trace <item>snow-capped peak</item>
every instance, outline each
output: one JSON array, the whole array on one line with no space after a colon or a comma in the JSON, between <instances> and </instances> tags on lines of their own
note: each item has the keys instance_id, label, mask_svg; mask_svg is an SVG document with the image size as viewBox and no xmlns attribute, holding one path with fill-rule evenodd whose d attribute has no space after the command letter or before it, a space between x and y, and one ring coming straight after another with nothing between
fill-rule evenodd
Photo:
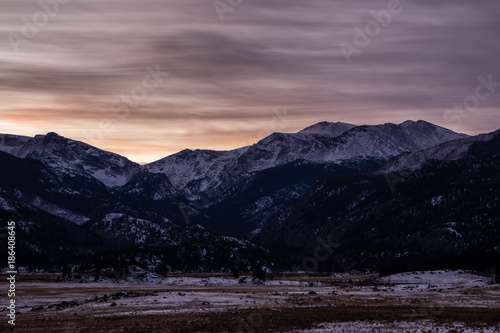
<instances>
[{"instance_id":1,"label":"snow-capped peak","mask_svg":"<svg viewBox=\"0 0 500 333\"><path fill-rule=\"evenodd\" d=\"M405 152L412 152L427 148L449 141L468 137L424 121L408 121L401 124L387 124L371 126L367 125L360 126L344 123L321 122L308 127L297 133L274 133L251 146L231 151L222 152L205 150L185 150L145 166L149 172L166 174L176 188L180 190L188 187L201 192L215 187L224 182L224 177L236 178L243 175L301 160L312 163L342 163L349 160L371 158L386 160Z\"/></svg>"},{"instance_id":2,"label":"snow-capped peak","mask_svg":"<svg viewBox=\"0 0 500 333\"><path fill-rule=\"evenodd\" d=\"M334 137L342 134L348 130L352 128L358 126L352 124L340 122L330 122L324 121L310 126L297 133L310 133L330 136Z\"/></svg>"},{"instance_id":3,"label":"snow-capped peak","mask_svg":"<svg viewBox=\"0 0 500 333\"><path fill-rule=\"evenodd\" d=\"M203 192L210 188L218 185L223 180L220 180L230 169L234 167L237 160L242 154L248 150L248 146L229 151L191 150L187 149L144 166L149 172L166 174L173 185L179 190L183 189L193 180L204 179L208 181L202 186L196 189L196 191Z\"/></svg>"},{"instance_id":4,"label":"snow-capped peak","mask_svg":"<svg viewBox=\"0 0 500 333\"><path fill-rule=\"evenodd\" d=\"M140 165L130 161L126 158L117 154L104 151L82 142L69 139L61 136L53 132L51 132L46 135L37 135L33 138L18 136L0 134L0 150L16 156L20 158L29 158L38 160L51 167L57 170L63 170L78 174L86 174L98 180L109 187L114 187L123 185L129 181L133 176L141 170Z\"/></svg>"},{"instance_id":5,"label":"snow-capped peak","mask_svg":"<svg viewBox=\"0 0 500 333\"><path fill-rule=\"evenodd\" d=\"M468 157L471 146L478 142L486 142L500 136L500 130L491 133L478 135L471 137L467 137L433 146L429 148L401 155L383 165L377 172L380 173L389 173L403 170L412 171L420 169L426 162L431 160L450 161Z\"/></svg>"},{"instance_id":6,"label":"snow-capped peak","mask_svg":"<svg viewBox=\"0 0 500 333\"><path fill-rule=\"evenodd\" d=\"M406 121L398 125L390 124L357 126L345 123L320 122L297 133L274 133L251 146L229 151L185 150L142 167L119 155L104 151L79 141L71 140L52 132L45 135L37 135L33 138L9 135L0 135L0 150L22 158L36 159L53 168L91 176L109 187L123 186L142 170L157 174L165 174L177 191L187 189L193 193L212 190L225 183L227 179L240 176L297 161L303 161L311 163L342 163L349 160L372 158L386 160L407 152L414 152L467 136L424 121Z\"/></svg>"}]
</instances>

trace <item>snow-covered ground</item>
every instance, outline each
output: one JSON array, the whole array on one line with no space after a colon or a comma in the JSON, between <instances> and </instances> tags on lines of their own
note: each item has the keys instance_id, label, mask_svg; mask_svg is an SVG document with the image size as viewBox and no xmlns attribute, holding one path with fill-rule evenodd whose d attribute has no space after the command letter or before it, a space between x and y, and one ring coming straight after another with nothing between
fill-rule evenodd
<instances>
[{"instance_id":1,"label":"snow-covered ground","mask_svg":"<svg viewBox=\"0 0 500 333\"><path fill-rule=\"evenodd\" d=\"M399 289L411 286L418 288L439 288L441 289L446 288L467 287L484 286L488 284L491 278L477 275L473 273L460 270L444 270L440 271L427 271L409 272L387 276L379 279L379 283L397 284Z\"/></svg>"},{"instance_id":2,"label":"snow-covered ground","mask_svg":"<svg viewBox=\"0 0 500 333\"><path fill-rule=\"evenodd\" d=\"M429 320L421 320L423 321L411 322L389 322L385 323L377 322L368 322L327 323L318 325L318 328L307 330L290 331L289 333L365 333L363 332L370 333L374 332L381 333L399 333L403 332L414 333L469 333L477 332L486 333L493 333L500 332L500 325L493 327L467 327L465 324L456 322L450 323L439 323Z\"/></svg>"},{"instance_id":3,"label":"snow-covered ground","mask_svg":"<svg viewBox=\"0 0 500 333\"><path fill-rule=\"evenodd\" d=\"M404 273L362 282L360 276L337 275L316 277L299 276L279 277L261 284L253 282L248 275L245 283L226 275L187 274L170 276L146 283L129 282L113 283L106 282L90 283L34 281L18 281L16 297L18 316L25 323L38 323L43 319L47 329L53 329L52 323L62 322L75 327L82 325L100 325L103 330L110 325L124 324L132 320L148 323L166 320L164 324L167 332L215 332L199 328L217 324L217 332L233 332L235 320L254 325L255 332L268 331L297 333L350 332L500 332L500 286L488 284L488 278L465 271L435 271ZM6 282L0 282L0 288L6 289ZM225 319L221 324L218 320L221 316ZM153 328L151 332L164 332Z\"/></svg>"}]
</instances>

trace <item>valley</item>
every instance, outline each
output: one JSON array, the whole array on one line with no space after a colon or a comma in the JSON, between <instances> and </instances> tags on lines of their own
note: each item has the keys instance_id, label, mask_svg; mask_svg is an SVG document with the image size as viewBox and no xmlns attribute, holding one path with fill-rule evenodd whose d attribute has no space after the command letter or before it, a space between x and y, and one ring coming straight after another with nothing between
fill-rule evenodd
<instances>
[{"instance_id":1,"label":"valley","mask_svg":"<svg viewBox=\"0 0 500 333\"><path fill-rule=\"evenodd\" d=\"M496 332L500 327L500 306L497 301L500 296L499 284L491 284L491 278L464 271L429 271L393 275L380 278L374 275L355 275L345 274L317 275L289 273L277 275L263 283L252 282L249 275L244 283L230 276L222 274L173 274L153 283L137 283L124 281L120 283L92 283L52 282L57 274L20 275L17 322L16 332L170 332L344 332L399 332L407 330L414 332ZM6 283L1 283L0 288L4 288Z\"/></svg>"}]
</instances>

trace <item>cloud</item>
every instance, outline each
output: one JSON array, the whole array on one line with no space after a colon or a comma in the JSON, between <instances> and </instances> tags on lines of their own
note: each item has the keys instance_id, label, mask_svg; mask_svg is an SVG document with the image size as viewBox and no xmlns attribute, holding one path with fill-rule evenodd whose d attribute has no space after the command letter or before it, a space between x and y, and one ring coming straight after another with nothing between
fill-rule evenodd
<instances>
[{"instance_id":1,"label":"cloud","mask_svg":"<svg viewBox=\"0 0 500 333\"><path fill-rule=\"evenodd\" d=\"M500 45L497 41L500 10L496 0L486 0L476 4L469 1L401 1L405 7L378 35L347 64L339 44L343 42L353 44L355 26L363 29L373 18L369 11L386 9L389 1L273 0L245 0L231 12L225 13L225 21L221 23L211 1L152 0L140 1L72 1L59 7L58 13L15 53L7 36L12 32L22 37L23 17L30 19L42 9L35 1L4 2L0 16L0 96L0 120L19 123L19 134L33 135L33 127L40 132L56 131L68 133L77 139L85 139L81 132L95 129L103 118L112 118L117 130L105 134L102 146L144 161L148 154L133 153L128 137L144 143L144 151L152 151L150 159L168 154L186 147L195 148L235 148L248 141L247 133L259 132L273 117L273 108L286 106L296 117L282 131L295 131L321 120L372 123L397 122L407 119L424 119L447 127L443 112L475 91L478 76L491 74L500 82L500 69L497 64ZM149 91L147 97L124 119L115 119L109 108L120 96L129 94L147 75L146 67L158 65L171 75L156 89ZM470 119L465 119L460 130L475 133L500 127L498 112L500 94L494 94Z\"/></svg>"}]
</instances>

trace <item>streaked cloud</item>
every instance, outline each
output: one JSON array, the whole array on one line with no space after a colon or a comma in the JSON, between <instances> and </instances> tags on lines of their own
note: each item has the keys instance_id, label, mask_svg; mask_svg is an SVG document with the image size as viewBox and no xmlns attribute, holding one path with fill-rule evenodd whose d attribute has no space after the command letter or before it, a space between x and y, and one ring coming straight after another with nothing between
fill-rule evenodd
<instances>
[{"instance_id":1,"label":"streaked cloud","mask_svg":"<svg viewBox=\"0 0 500 333\"><path fill-rule=\"evenodd\" d=\"M20 45L18 54L14 51L7 36L11 32L22 36L23 16L30 20L41 8L36 0L3 2L0 21L0 131L28 135L53 131L72 138L88 141L85 133L95 131L105 119L113 124L113 131L103 131L98 147L118 152L140 162L150 161L185 148L228 149L253 143L259 136L274 131L295 131L322 120L368 124L423 119L448 127L452 125L443 119L443 112L475 91L478 75L492 75L500 81L499 53L500 7L495 0L477 2L446 0L438 1L422 0L410 2L403 0L404 8L348 65L339 46L341 42L353 43L355 26L364 27L372 18L369 11L386 9L389 1L369 0L352 1L314 0L245 0L220 22L210 0L83 1L75 0L59 6L58 13L25 44ZM171 74L122 120L111 113L111 104L143 82L147 66L157 66ZM500 92L490 98L456 130L473 134L500 129ZM285 107L293 117L282 127L271 126L275 108Z\"/></svg>"}]
</instances>

